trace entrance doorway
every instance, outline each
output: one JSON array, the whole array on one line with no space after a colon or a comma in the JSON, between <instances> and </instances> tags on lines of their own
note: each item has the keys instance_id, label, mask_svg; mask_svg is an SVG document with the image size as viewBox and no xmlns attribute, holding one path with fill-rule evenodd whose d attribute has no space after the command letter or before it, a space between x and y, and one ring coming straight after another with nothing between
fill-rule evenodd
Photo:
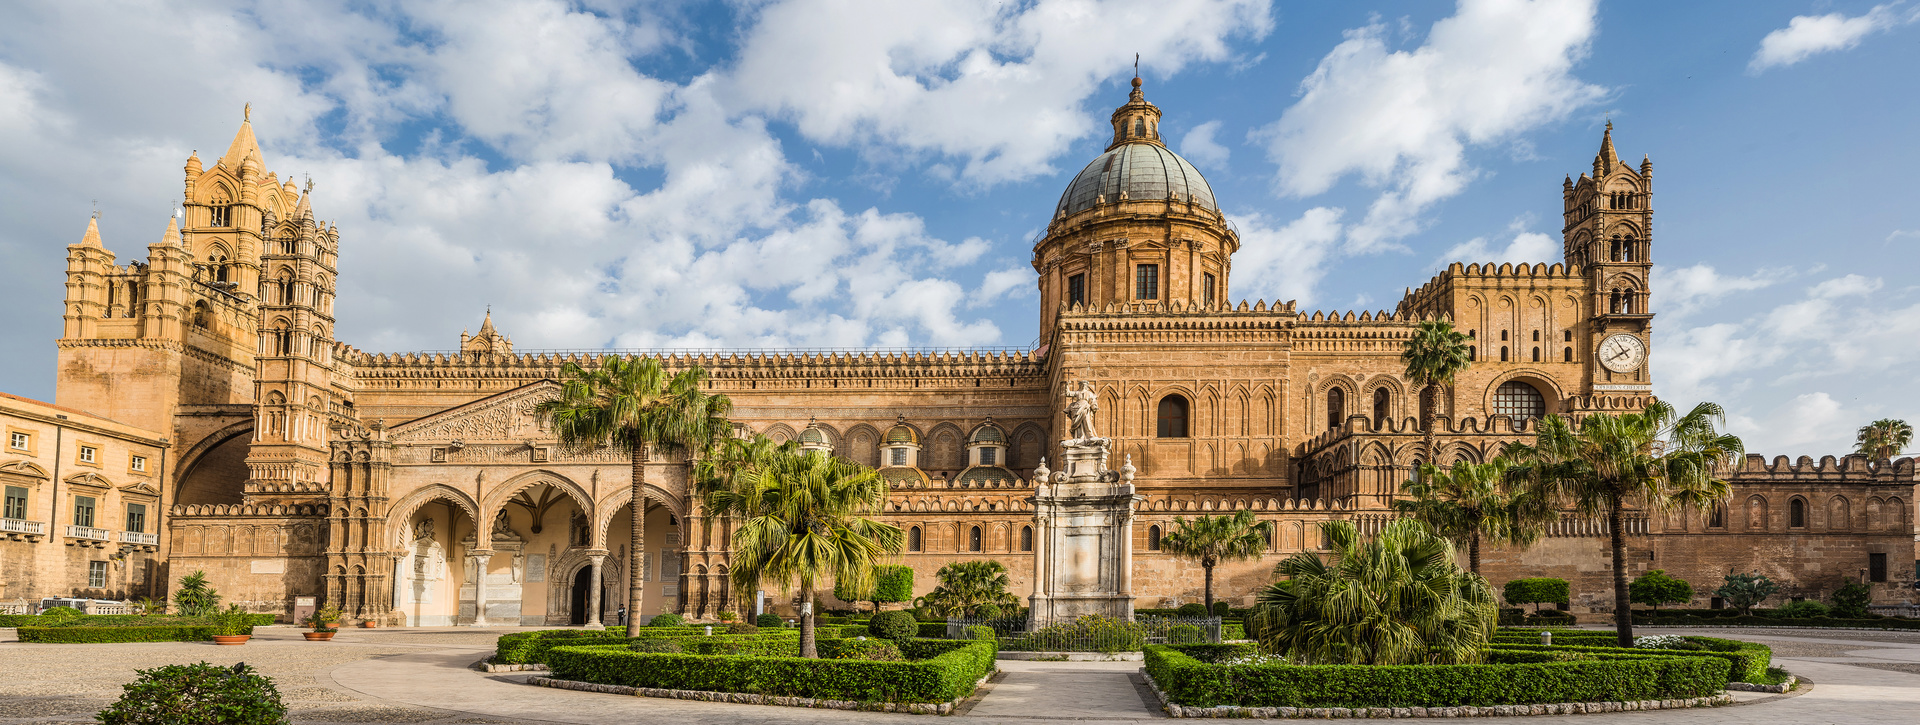
<instances>
[{"instance_id":1,"label":"entrance doorway","mask_svg":"<svg viewBox=\"0 0 1920 725\"><path fill-rule=\"evenodd\" d=\"M570 622L574 625L585 625L589 620L589 610L590 606L589 595L592 583L592 566L584 566L577 570L573 578L571 595Z\"/></svg>"}]
</instances>

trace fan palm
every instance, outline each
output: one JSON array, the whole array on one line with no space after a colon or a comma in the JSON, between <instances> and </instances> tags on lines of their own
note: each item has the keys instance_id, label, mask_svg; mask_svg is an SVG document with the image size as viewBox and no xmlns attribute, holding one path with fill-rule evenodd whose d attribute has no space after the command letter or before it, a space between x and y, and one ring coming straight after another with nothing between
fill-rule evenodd
<instances>
[{"instance_id":1,"label":"fan palm","mask_svg":"<svg viewBox=\"0 0 1920 725\"><path fill-rule=\"evenodd\" d=\"M1423 463L1420 475L1403 483L1403 489L1411 498L1393 501L1394 509L1424 522L1436 533L1467 548L1470 572L1480 573L1482 542L1524 547L1533 543L1542 535L1545 521L1555 515L1546 497L1537 495L1523 487L1516 490L1503 484L1509 465L1504 459L1497 458L1491 462L1479 464L1457 461L1451 470Z\"/></svg>"},{"instance_id":2,"label":"fan palm","mask_svg":"<svg viewBox=\"0 0 1920 725\"><path fill-rule=\"evenodd\" d=\"M940 585L919 599L919 604L925 606L937 616L975 616L980 609L990 605L1005 610L1019 606L1019 598L1008 590L1010 582L1006 567L996 560L977 560L951 563L942 567L935 575Z\"/></svg>"},{"instance_id":3,"label":"fan palm","mask_svg":"<svg viewBox=\"0 0 1920 725\"><path fill-rule=\"evenodd\" d=\"M1665 510L1711 506L1730 497L1730 484L1715 474L1744 457L1744 444L1738 437L1717 431L1725 416L1719 405L1704 401L1681 417L1669 403L1656 400L1640 412L1615 415L1597 413L1584 417L1577 427L1556 414L1542 419L1534 443L1509 443L1503 455L1516 463L1508 475L1525 482L1542 495L1569 502L1586 515L1605 515L1610 535L1617 640L1623 648L1632 645L1632 624L1625 549L1625 509L1632 504Z\"/></svg>"},{"instance_id":4,"label":"fan palm","mask_svg":"<svg viewBox=\"0 0 1920 725\"><path fill-rule=\"evenodd\" d=\"M1256 521L1251 511L1242 509L1231 515L1198 517L1190 522L1181 517L1175 517L1173 530L1161 539L1161 549L1177 557L1196 561L1202 566L1204 574L1204 601L1210 615L1213 610L1213 569L1221 562L1257 559L1265 552L1272 540L1272 522Z\"/></svg>"},{"instance_id":5,"label":"fan palm","mask_svg":"<svg viewBox=\"0 0 1920 725\"><path fill-rule=\"evenodd\" d=\"M629 454L631 469L631 527L629 552L628 636L639 636L644 575L645 463L650 449L663 454L685 449L704 450L732 428L726 419L732 404L726 396L705 394L706 371L696 366L671 375L659 359L604 355L597 367L587 368L570 361L561 367L562 385L559 397L539 405L538 413L549 421L561 446L578 452L606 447Z\"/></svg>"},{"instance_id":6,"label":"fan palm","mask_svg":"<svg viewBox=\"0 0 1920 725\"><path fill-rule=\"evenodd\" d=\"M1419 392L1426 461L1436 461L1436 434L1433 421L1440 407L1439 398L1444 388L1452 386L1457 375L1471 365L1471 355L1467 337L1454 329L1448 320L1431 320L1419 323L1412 336L1406 342L1401 356L1405 366L1405 376Z\"/></svg>"},{"instance_id":7,"label":"fan palm","mask_svg":"<svg viewBox=\"0 0 1920 725\"><path fill-rule=\"evenodd\" d=\"M887 493L887 483L874 471L860 464L816 452L795 453L781 450L740 471L726 487L713 487L705 496L708 511L736 516L740 522L732 537L734 587L742 600L767 579L783 587L797 580L801 604L801 657L817 658L813 605L816 583L828 577L859 590L871 585L874 567L884 555L900 552L905 540L902 530L869 517L880 512Z\"/></svg>"},{"instance_id":8,"label":"fan palm","mask_svg":"<svg viewBox=\"0 0 1920 725\"><path fill-rule=\"evenodd\" d=\"M1885 460L1900 455L1913 439L1913 428L1903 420L1895 419L1881 419L1859 429L1857 436L1857 453L1866 455L1873 460Z\"/></svg>"},{"instance_id":9,"label":"fan palm","mask_svg":"<svg viewBox=\"0 0 1920 725\"><path fill-rule=\"evenodd\" d=\"M1451 543L1417 520L1403 518L1391 522L1370 539L1362 539L1353 523L1337 519L1319 524L1332 550L1331 562L1308 552L1292 555L1275 566L1275 575L1285 578L1263 590L1249 619L1250 632L1265 650L1299 664L1459 664L1480 662L1497 620L1497 606L1492 589L1481 576L1459 570Z\"/></svg>"}]
</instances>

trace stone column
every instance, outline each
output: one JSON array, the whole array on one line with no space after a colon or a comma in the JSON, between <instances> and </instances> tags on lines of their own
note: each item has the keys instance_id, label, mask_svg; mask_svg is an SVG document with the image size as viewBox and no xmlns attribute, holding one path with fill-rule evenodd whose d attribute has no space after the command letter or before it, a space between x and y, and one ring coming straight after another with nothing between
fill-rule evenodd
<instances>
[{"instance_id":1,"label":"stone column","mask_svg":"<svg viewBox=\"0 0 1920 725\"><path fill-rule=\"evenodd\" d=\"M585 629L596 630L606 629L601 620L603 606L602 599L603 563L607 555L604 551L597 553L590 553L591 579L588 608L588 621L585 625Z\"/></svg>"},{"instance_id":2,"label":"stone column","mask_svg":"<svg viewBox=\"0 0 1920 725\"><path fill-rule=\"evenodd\" d=\"M479 627L485 627L490 626L486 619L486 581L488 565L493 554L492 550L473 550L468 553L475 572L475 591L474 595L475 609L475 617L470 626Z\"/></svg>"}]
</instances>

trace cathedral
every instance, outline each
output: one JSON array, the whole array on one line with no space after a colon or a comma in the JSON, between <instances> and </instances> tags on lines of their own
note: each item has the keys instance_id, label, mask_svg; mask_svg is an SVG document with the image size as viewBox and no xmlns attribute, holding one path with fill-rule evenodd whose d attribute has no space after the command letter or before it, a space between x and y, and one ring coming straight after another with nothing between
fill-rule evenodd
<instances>
[{"instance_id":1,"label":"cathedral","mask_svg":"<svg viewBox=\"0 0 1920 725\"><path fill-rule=\"evenodd\" d=\"M545 352L521 349L487 316L447 352L367 352L344 342L334 316L343 230L316 217L316 195L269 170L248 119L220 157L186 159L183 208L139 259L120 263L92 222L68 252L55 402L0 397L9 446L0 452L6 516L0 522L0 602L165 597L173 581L199 570L228 601L287 616L320 602L386 625L555 625L612 622L634 561L645 583L643 618L668 611L708 619L722 611L793 610L792 594L770 586L747 602L731 593L728 519L708 516L690 493L685 459L653 456L643 497L633 501L624 454L564 450L534 409L556 395L560 366L612 354L659 354L669 368L705 367L742 429L875 466L891 485L883 518L907 531L902 561L916 569L920 595L945 563L989 558L1007 564L1019 595L1100 596L1143 608L1198 601L1202 570L1160 547L1176 519L1244 510L1276 525L1264 560L1225 564L1216 572L1216 596L1246 606L1281 556L1323 550L1316 522L1340 518L1374 530L1392 517L1390 503L1423 454L1421 421L1433 414L1441 463L1487 460L1504 443L1529 438L1542 415L1632 411L1651 401L1653 163L1620 161L1609 126L1590 167L1562 183L1563 260L1550 264L1452 264L1383 311L1317 311L1232 297L1232 261L1242 242L1199 170L1163 143L1159 111L1134 79L1129 99L1111 114L1112 143L1069 182L1034 249L1040 337L1034 349L953 351L807 350ZM1704 608L1724 573L1758 571L1784 584L1786 596L1816 598L1849 581L1871 581L1876 604L1911 604L1915 586L1915 461L1748 457L1733 475L1733 498L1708 510L1640 511L1627 516L1630 575L1657 568L1694 583ZM1496 587L1515 576L1559 576L1573 581L1574 613L1607 612L1612 603L1606 522L1567 514L1531 549L1486 551L1483 570ZM1450 387L1425 396L1406 380L1399 352L1421 320L1448 319L1471 339L1473 363ZM1061 504L1069 464L1078 478L1108 485L1114 505L1095 527ZM643 506L643 551L629 555L630 506Z\"/></svg>"}]
</instances>

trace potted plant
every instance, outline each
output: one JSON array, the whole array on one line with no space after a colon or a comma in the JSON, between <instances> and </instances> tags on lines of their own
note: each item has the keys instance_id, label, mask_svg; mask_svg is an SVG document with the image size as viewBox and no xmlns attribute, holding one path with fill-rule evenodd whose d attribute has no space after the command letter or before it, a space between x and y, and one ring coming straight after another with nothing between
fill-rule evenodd
<instances>
[{"instance_id":1,"label":"potted plant","mask_svg":"<svg viewBox=\"0 0 1920 725\"><path fill-rule=\"evenodd\" d=\"M335 624L341 615L339 609L329 604L321 608L308 618L307 623L313 630L302 634L307 641L326 641L331 640L338 630Z\"/></svg>"},{"instance_id":2,"label":"potted plant","mask_svg":"<svg viewBox=\"0 0 1920 725\"><path fill-rule=\"evenodd\" d=\"M379 624L378 620L373 618L369 618L361 621L360 626L363 628L377 628Z\"/></svg>"},{"instance_id":3,"label":"potted plant","mask_svg":"<svg viewBox=\"0 0 1920 725\"><path fill-rule=\"evenodd\" d=\"M214 632L213 638L217 645L243 645L250 639L252 627L250 615L236 604L212 616Z\"/></svg>"}]
</instances>

